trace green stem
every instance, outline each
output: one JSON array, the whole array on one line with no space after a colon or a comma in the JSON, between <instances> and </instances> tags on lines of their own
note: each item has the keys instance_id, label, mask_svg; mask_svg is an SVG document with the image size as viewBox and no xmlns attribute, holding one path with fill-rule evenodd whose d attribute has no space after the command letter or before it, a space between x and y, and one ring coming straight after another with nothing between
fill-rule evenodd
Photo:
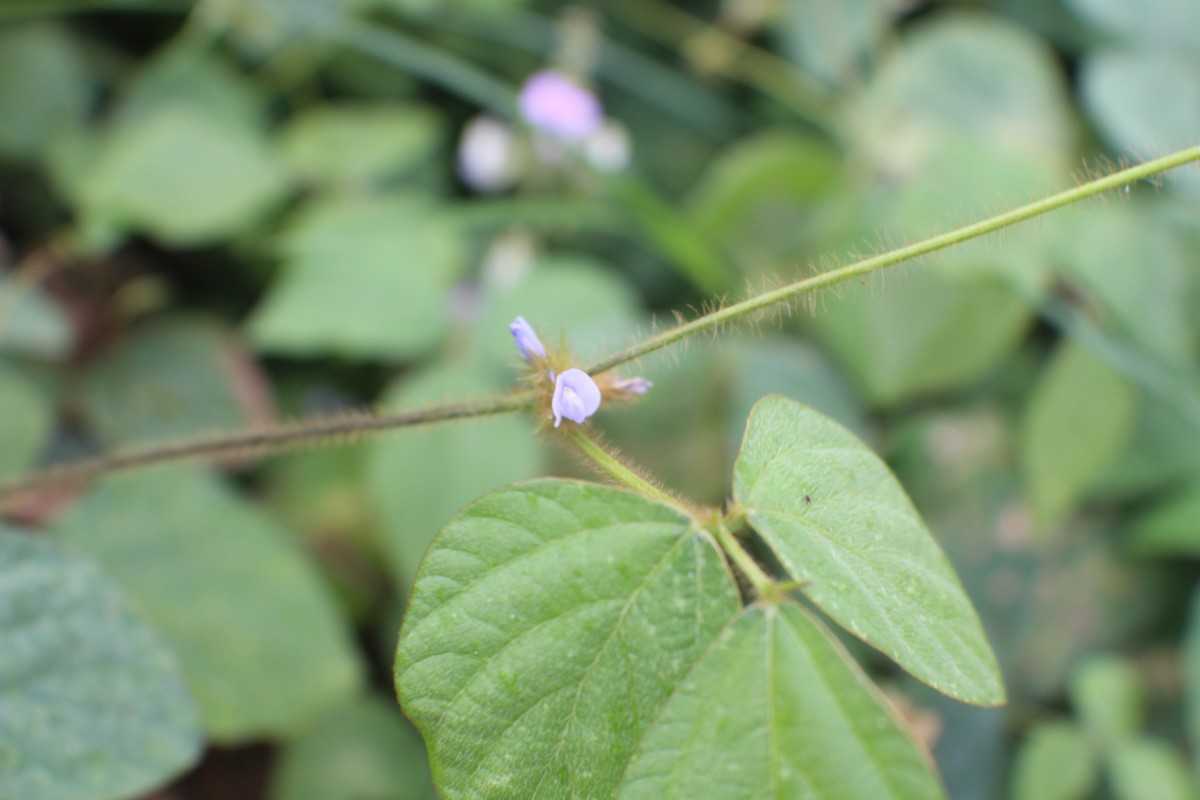
<instances>
[{"instance_id":1,"label":"green stem","mask_svg":"<svg viewBox=\"0 0 1200 800\"><path fill-rule=\"evenodd\" d=\"M1125 169L1009 211L931 238L763 293L660 333L586 368L589 374L599 374L695 335L720 327L740 318L819 290L954 246L975 238L1001 230L1079 201L1117 189L1200 159L1200 145Z\"/></svg>"},{"instance_id":2,"label":"green stem","mask_svg":"<svg viewBox=\"0 0 1200 800\"><path fill-rule=\"evenodd\" d=\"M476 66L421 41L398 32L369 24L347 20L323 36L349 48L374 57L456 93L460 96L507 118L516 118L516 90Z\"/></svg>"},{"instance_id":3,"label":"green stem","mask_svg":"<svg viewBox=\"0 0 1200 800\"><path fill-rule=\"evenodd\" d=\"M82 459L28 474L10 483L0 484L0 503L23 493L53 485L88 481L100 475L171 461L208 457L260 455L318 441L354 437L361 434L450 420L498 414L530 408L537 404L536 396L525 391L478 402L447 405L425 410L377 414L359 412L333 417L302 421L263 430L191 438L176 442L133 449L88 459Z\"/></svg>"},{"instance_id":4,"label":"green stem","mask_svg":"<svg viewBox=\"0 0 1200 800\"><path fill-rule=\"evenodd\" d=\"M776 602L780 593L781 585L771 578L758 564L724 523L719 520L711 528L720 546L738 568L746 577L757 595L766 602Z\"/></svg>"},{"instance_id":5,"label":"green stem","mask_svg":"<svg viewBox=\"0 0 1200 800\"><path fill-rule=\"evenodd\" d=\"M570 431L569 436L579 449L586 456L602 471L612 477L619 483L640 494L684 511L690 515L690 511L681 504L679 500L669 495L643 478L579 429L575 428Z\"/></svg>"},{"instance_id":6,"label":"green stem","mask_svg":"<svg viewBox=\"0 0 1200 800\"><path fill-rule=\"evenodd\" d=\"M834 106L834 97L818 81L783 58L729 33L717 25L708 23L669 3L646 0L619 0L608 4L607 10L675 50L684 50L689 43L704 37L723 52L715 65L721 73L759 91L824 130L836 134L837 126L830 111Z\"/></svg>"}]
</instances>

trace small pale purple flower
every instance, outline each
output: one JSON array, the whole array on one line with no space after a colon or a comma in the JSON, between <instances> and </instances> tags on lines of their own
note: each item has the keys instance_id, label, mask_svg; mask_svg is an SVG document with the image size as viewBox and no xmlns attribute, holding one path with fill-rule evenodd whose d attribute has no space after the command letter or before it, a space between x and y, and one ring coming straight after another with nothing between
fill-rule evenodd
<instances>
[{"instance_id":1,"label":"small pale purple flower","mask_svg":"<svg viewBox=\"0 0 1200 800\"><path fill-rule=\"evenodd\" d=\"M519 104L522 115L535 128L564 140L575 141L586 139L603 125L603 109L596 96L561 73L547 70L536 73L527 80L520 91Z\"/></svg>"},{"instance_id":2,"label":"small pale purple flower","mask_svg":"<svg viewBox=\"0 0 1200 800\"><path fill-rule=\"evenodd\" d=\"M643 377L640 376L636 377L617 380L614 385L615 389L632 393L638 395L643 395L653 386L653 382Z\"/></svg>"},{"instance_id":3,"label":"small pale purple flower","mask_svg":"<svg viewBox=\"0 0 1200 800\"><path fill-rule=\"evenodd\" d=\"M510 330L523 359L529 361L535 359L545 359L547 354L543 345L532 327L523 316L518 316L510 326Z\"/></svg>"},{"instance_id":4,"label":"small pale purple flower","mask_svg":"<svg viewBox=\"0 0 1200 800\"><path fill-rule=\"evenodd\" d=\"M551 404L555 419L555 428L559 427L563 417L578 423L582 423L597 411L601 403L601 392L594 380L585 372L576 368L571 368L558 375L555 384L555 389Z\"/></svg>"}]
</instances>

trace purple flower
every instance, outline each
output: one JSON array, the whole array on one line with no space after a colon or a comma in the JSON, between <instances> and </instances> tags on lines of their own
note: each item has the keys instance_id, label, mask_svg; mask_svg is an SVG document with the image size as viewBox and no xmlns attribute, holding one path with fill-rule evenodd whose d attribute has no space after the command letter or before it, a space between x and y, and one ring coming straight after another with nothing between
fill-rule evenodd
<instances>
[{"instance_id":1,"label":"purple flower","mask_svg":"<svg viewBox=\"0 0 1200 800\"><path fill-rule=\"evenodd\" d=\"M634 378L622 379L615 382L614 387L616 389L638 395L643 395L653 386L653 382L643 377L639 376Z\"/></svg>"},{"instance_id":2,"label":"purple flower","mask_svg":"<svg viewBox=\"0 0 1200 800\"><path fill-rule=\"evenodd\" d=\"M581 424L599 408L601 401L601 393L595 381L585 372L576 368L571 368L558 375L555 384L555 389L551 404L555 419L555 428L559 427L563 417Z\"/></svg>"},{"instance_id":3,"label":"purple flower","mask_svg":"<svg viewBox=\"0 0 1200 800\"><path fill-rule=\"evenodd\" d=\"M529 361L536 359L545 359L547 354L545 349L537 335L533 329L523 316L518 316L510 326L510 330L523 359Z\"/></svg>"},{"instance_id":4,"label":"purple flower","mask_svg":"<svg viewBox=\"0 0 1200 800\"><path fill-rule=\"evenodd\" d=\"M603 111L600 103L594 94L562 74L554 71L541 71L530 77L521 89L519 100L520 112L533 127L564 140L575 141L585 139L603 125Z\"/></svg>"}]
</instances>

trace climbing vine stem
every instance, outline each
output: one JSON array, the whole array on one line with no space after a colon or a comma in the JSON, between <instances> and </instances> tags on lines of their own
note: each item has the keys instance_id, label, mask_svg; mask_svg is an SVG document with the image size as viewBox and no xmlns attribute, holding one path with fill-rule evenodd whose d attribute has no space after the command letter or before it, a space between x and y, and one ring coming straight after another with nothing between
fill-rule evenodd
<instances>
[{"instance_id":1,"label":"climbing vine stem","mask_svg":"<svg viewBox=\"0 0 1200 800\"><path fill-rule=\"evenodd\" d=\"M930 238L762 293L677 326L639 342L587 368L588 373L596 374L616 367L669 346L691 336L713 330L774 306L789 303L805 295L961 244L965 242L1015 225L1079 201L1115 190L1200 159L1200 145L1119 171L978 222Z\"/></svg>"},{"instance_id":2,"label":"climbing vine stem","mask_svg":"<svg viewBox=\"0 0 1200 800\"><path fill-rule=\"evenodd\" d=\"M287 425L256 431L246 431L191 438L176 442L131 449L89 459L83 459L29 474L13 482L0 485L0 502L18 494L56 484L83 482L104 474L171 461L220 456L259 456L318 441L351 440L362 434L450 420L492 415L531 408L537 403L537 396L529 392L520 392L478 402L447 405L424 410L388 413L355 412L313 420L301 420Z\"/></svg>"},{"instance_id":3,"label":"climbing vine stem","mask_svg":"<svg viewBox=\"0 0 1200 800\"><path fill-rule=\"evenodd\" d=\"M280 427L202 437L115 453L34 472L0 486L0 503L18 494L58 483L84 481L106 473L165 462L201 457L260 455L308 443L349 438L360 434L449 420L531 409L539 403L535 392L518 392L475 403L453 404L415 412L380 414L360 413L297 422ZM1167 171L1200 160L1199 145L1109 174L993 217L760 294L663 331L587 367L586 373L597 375L701 333L711 331L777 305L790 303L805 295L921 257L1015 225L1079 201L1119 189ZM612 463L628 474L616 479L636 490L680 504L613 458ZM585 437L576 443L587 453L588 444L607 456L603 448ZM725 530L726 538L737 544L736 539Z\"/></svg>"}]
</instances>

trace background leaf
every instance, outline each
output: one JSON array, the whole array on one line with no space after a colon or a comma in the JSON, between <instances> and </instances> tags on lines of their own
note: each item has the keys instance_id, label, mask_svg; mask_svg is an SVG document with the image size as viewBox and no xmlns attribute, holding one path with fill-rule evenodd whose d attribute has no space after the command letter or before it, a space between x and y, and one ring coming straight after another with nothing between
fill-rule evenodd
<instances>
[{"instance_id":1,"label":"background leaf","mask_svg":"<svg viewBox=\"0 0 1200 800\"><path fill-rule=\"evenodd\" d=\"M1196 141L1200 134L1200 99L1187 90L1186 76L1200 70L1200 51L1148 49L1144 50L1101 52L1092 55L1084 62L1081 77L1082 100L1100 131L1121 150L1145 158L1178 142ZM1179 179L1195 189L1197 181L1185 172Z\"/></svg>"},{"instance_id":2,"label":"background leaf","mask_svg":"<svg viewBox=\"0 0 1200 800\"><path fill-rule=\"evenodd\" d=\"M1170 746L1160 741L1148 739L1138 739L1121 743L1114 754L1110 769L1114 795L1119 800L1189 800L1196 797L1193 785L1179 756Z\"/></svg>"},{"instance_id":3,"label":"background leaf","mask_svg":"<svg viewBox=\"0 0 1200 800\"><path fill-rule=\"evenodd\" d=\"M1018 756L1012 800L1081 800L1090 796L1098 777L1088 738L1075 726L1066 722L1045 722L1033 729L1026 738Z\"/></svg>"},{"instance_id":4,"label":"background leaf","mask_svg":"<svg viewBox=\"0 0 1200 800\"><path fill-rule=\"evenodd\" d=\"M53 25L52 24L10 25L0 29L0 155L28 161L38 157L64 132L82 124L93 93L92 80L79 48L64 29Z\"/></svg>"},{"instance_id":5,"label":"background leaf","mask_svg":"<svg viewBox=\"0 0 1200 800\"><path fill-rule=\"evenodd\" d=\"M285 175L264 139L197 110L173 104L149 113L137 124L118 129L102 147L80 191L92 214L113 224L144 231L166 243L184 246L196 245L245 230L279 201L286 188Z\"/></svg>"},{"instance_id":6,"label":"background leaf","mask_svg":"<svg viewBox=\"0 0 1200 800\"><path fill-rule=\"evenodd\" d=\"M404 359L426 353L443 337L450 319L446 291L461 267L463 252L453 227L433 209L413 198L389 196L315 207L296 223L281 245L285 262L279 280L256 308L247 324L250 338L265 352L298 356L334 354L359 359Z\"/></svg>"},{"instance_id":7,"label":"background leaf","mask_svg":"<svg viewBox=\"0 0 1200 800\"><path fill-rule=\"evenodd\" d=\"M3 411L0 415L0 477L11 477L34 465L38 460L47 444L54 422L54 409L46 392L19 369L0 361L0 396L3 400Z\"/></svg>"},{"instance_id":8,"label":"background leaf","mask_svg":"<svg viewBox=\"0 0 1200 800\"><path fill-rule=\"evenodd\" d=\"M851 84L862 70L862 61L882 36L894 11L892 7L880 0L851 0L845 3L834 0L800 0L783 5L777 32L782 48L795 62L824 80L836 84Z\"/></svg>"},{"instance_id":9,"label":"background leaf","mask_svg":"<svg viewBox=\"0 0 1200 800\"><path fill-rule=\"evenodd\" d=\"M74 335L69 321L62 309L35 286L26 285L5 276L0 276L0 308L4 309L0 322L0 352L13 353L46 359L62 358L72 346Z\"/></svg>"},{"instance_id":10,"label":"background leaf","mask_svg":"<svg viewBox=\"0 0 1200 800\"><path fill-rule=\"evenodd\" d=\"M159 636L130 609L119 591L87 560L32 536L0 528L0 796L30 800L99 800L137 795L158 786L193 763L201 748L201 733L195 708L184 687L174 660Z\"/></svg>"},{"instance_id":11,"label":"background leaf","mask_svg":"<svg viewBox=\"0 0 1200 800\"><path fill-rule=\"evenodd\" d=\"M437 116L431 110L418 107L400 108L389 105L322 106L297 117L282 134L281 153L300 178L321 185L353 187L384 185L398 176L427 164L439 144L441 132Z\"/></svg>"},{"instance_id":12,"label":"background leaf","mask_svg":"<svg viewBox=\"0 0 1200 800\"><path fill-rule=\"evenodd\" d=\"M855 379L862 392L874 405L890 407L918 396L955 389L977 381L1009 355L1030 324L1030 315L1022 297L997 277L980 274L957 276L927 272L889 278L884 292L871 287L855 286L816 318L816 331Z\"/></svg>"},{"instance_id":13,"label":"background leaf","mask_svg":"<svg viewBox=\"0 0 1200 800\"><path fill-rule=\"evenodd\" d=\"M1070 692L1073 706L1081 723L1093 741L1107 750L1136 735L1143 725L1145 714L1143 692L1138 675L1133 666L1119 658L1111 656L1095 656L1082 663L1072 677Z\"/></svg>"},{"instance_id":14,"label":"background leaf","mask_svg":"<svg viewBox=\"0 0 1200 800\"><path fill-rule=\"evenodd\" d=\"M247 504L213 478L194 468L175 468L118 477L100 484L54 526L55 537L97 560L159 631L178 657L211 738L230 743L253 737L288 735L305 729L315 717L359 688L360 668L348 635L324 586L277 521Z\"/></svg>"},{"instance_id":15,"label":"background leaf","mask_svg":"<svg viewBox=\"0 0 1200 800\"><path fill-rule=\"evenodd\" d=\"M1065 343L1053 356L1033 393L1021 426L1022 468L1035 519L1048 530L1058 526L1112 460L1118 456L1131 428L1133 411L1133 395L1125 381L1108 364L1079 344Z\"/></svg>"},{"instance_id":16,"label":"background leaf","mask_svg":"<svg viewBox=\"0 0 1200 800\"><path fill-rule=\"evenodd\" d=\"M1200 557L1200 488L1190 487L1182 492L1167 497L1157 503L1146 513L1136 518L1131 527L1130 536L1131 544L1138 553L1156 557L1173 556Z\"/></svg>"},{"instance_id":17,"label":"background leaf","mask_svg":"<svg viewBox=\"0 0 1200 800\"><path fill-rule=\"evenodd\" d=\"M102 356L89 370L82 391L83 410L99 439L109 446L174 439L197 434L236 431L271 416L262 376L254 369L233 334L211 321L197 318L165 318L141 326Z\"/></svg>"},{"instance_id":18,"label":"background leaf","mask_svg":"<svg viewBox=\"0 0 1200 800\"><path fill-rule=\"evenodd\" d=\"M426 761L425 750L416 734L403 718L392 699L371 696L356 699L325 714L307 731L288 744L282 753L272 779L269 798L277 800L436 800Z\"/></svg>"}]
</instances>

